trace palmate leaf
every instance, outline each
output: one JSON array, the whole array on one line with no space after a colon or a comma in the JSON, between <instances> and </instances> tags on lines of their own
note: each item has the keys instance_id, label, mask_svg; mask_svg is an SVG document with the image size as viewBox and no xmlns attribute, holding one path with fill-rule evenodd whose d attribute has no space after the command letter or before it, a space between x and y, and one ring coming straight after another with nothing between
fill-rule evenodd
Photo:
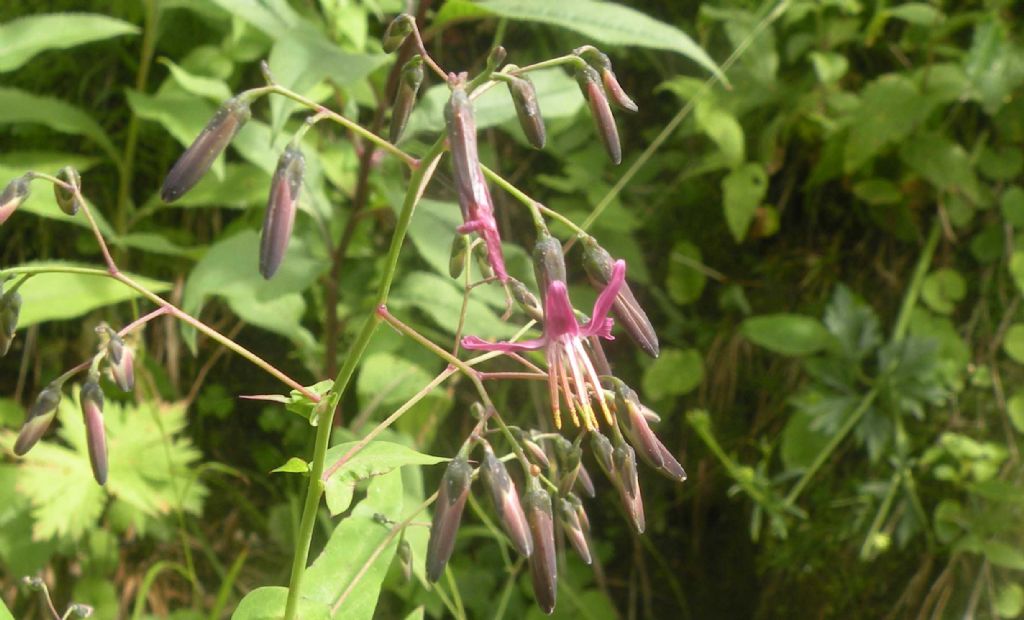
<instances>
[{"instance_id":1,"label":"palmate leaf","mask_svg":"<svg viewBox=\"0 0 1024 620\"><path fill-rule=\"evenodd\" d=\"M50 438L35 446L22 462L16 490L31 501L34 522L33 538L39 540L55 537L77 540L94 525L109 498L116 498L145 517L158 517L179 509L187 513L198 514L208 490L195 475L193 465L200 459L200 453L187 438L178 436L188 422L182 406L147 403L136 406L107 401L104 412L111 472L106 487L101 487L93 481L76 387L71 395L65 394L57 413L62 425L57 435L65 444ZM16 435L8 431L0 435L0 445L10 448Z\"/></svg>"}]
</instances>

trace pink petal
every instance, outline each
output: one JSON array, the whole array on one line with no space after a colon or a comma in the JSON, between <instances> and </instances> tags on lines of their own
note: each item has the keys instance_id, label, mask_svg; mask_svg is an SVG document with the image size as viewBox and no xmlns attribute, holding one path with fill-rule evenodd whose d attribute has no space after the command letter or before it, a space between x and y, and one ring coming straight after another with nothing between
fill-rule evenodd
<instances>
[{"instance_id":1,"label":"pink petal","mask_svg":"<svg viewBox=\"0 0 1024 620\"><path fill-rule=\"evenodd\" d=\"M519 351L534 350L538 349L544 346L546 342L544 338L528 340L519 342L501 342L493 343L474 336L469 336L462 339L462 346L467 349L474 350L509 352Z\"/></svg>"},{"instance_id":2,"label":"pink petal","mask_svg":"<svg viewBox=\"0 0 1024 620\"><path fill-rule=\"evenodd\" d=\"M545 300L545 336L550 340L555 340L565 335L578 336L580 328L570 301L565 283L559 280L552 280L549 284Z\"/></svg>"},{"instance_id":3,"label":"pink petal","mask_svg":"<svg viewBox=\"0 0 1024 620\"><path fill-rule=\"evenodd\" d=\"M583 331L587 336L598 335L607 339L610 339L611 320L607 316L612 307L620 289L624 282L626 265L624 261L620 259L615 262L610 280L595 302L590 322L583 327Z\"/></svg>"}]
</instances>

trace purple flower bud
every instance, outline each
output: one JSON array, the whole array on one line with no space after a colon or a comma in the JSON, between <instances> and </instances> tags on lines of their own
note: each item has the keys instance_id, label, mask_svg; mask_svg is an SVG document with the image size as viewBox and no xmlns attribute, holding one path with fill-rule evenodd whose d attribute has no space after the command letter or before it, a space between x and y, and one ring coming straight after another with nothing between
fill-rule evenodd
<instances>
[{"instance_id":1,"label":"purple flower bud","mask_svg":"<svg viewBox=\"0 0 1024 620\"><path fill-rule=\"evenodd\" d=\"M14 447L14 453L18 456L24 456L45 433L56 414L61 398L61 386L51 383L40 392L35 401L29 410L25 421L20 431Z\"/></svg>"},{"instance_id":2,"label":"purple flower bud","mask_svg":"<svg viewBox=\"0 0 1024 620\"><path fill-rule=\"evenodd\" d=\"M449 266L449 274L454 279L458 279L464 271L466 262L467 254L468 241L465 235L455 234L450 251Z\"/></svg>"},{"instance_id":3,"label":"purple flower bud","mask_svg":"<svg viewBox=\"0 0 1024 620\"><path fill-rule=\"evenodd\" d=\"M645 516L634 451L632 447L623 442L615 447L613 455L614 464L617 481L616 485L624 505L638 533L643 533L645 528Z\"/></svg>"},{"instance_id":4,"label":"purple flower bud","mask_svg":"<svg viewBox=\"0 0 1024 620\"><path fill-rule=\"evenodd\" d=\"M537 149L542 149L546 141L546 132L544 122L540 110L535 87L527 77L508 76L507 84L514 103L515 110L522 130L530 144Z\"/></svg>"},{"instance_id":5,"label":"purple flower bud","mask_svg":"<svg viewBox=\"0 0 1024 620\"><path fill-rule=\"evenodd\" d=\"M224 150L239 130L252 117L248 99L238 96L226 101L195 140L180 157L165 178L161 191L161 199L168 203L175 201L197 184Z\"/></svg>"},{"instance_id":6,"label":"purple flower bud","mask_svg":"<svg viewBox=\"0 0 1024 620\"><path fill-rule=\"evenodd\" d=\"M530 488L524 499L524 505L534 544L534 551L529 560L533 587L536 599L542 610L548 614L552 613L556 604L557 586L557 567L551 499L548 493L540 487L536 479L531 479Z\"/></svg>"},{"instance_id":7,"label":"purple flower bud","mask_svg":"<svg viewBox=\"0 0 1024 620\"><path fill-rule=\"evenodd\" d=\"M592 557L591 553L585 532L575 508L571 502L566 499L558 499L559 511L559 520L565 533L583 561L588 565L592 563Z\"/></svg>"},{"instance_id":8,"label":"purple flower bud","mask_svg":"<svg viewBox=\"0 0 1024 620\"><path fill-rule=\"evenodd\" d=\"M542 305L536 296L528 289L524 283L514 278L510 278L510 288L513 297L516 301L521 309L532 319L539 322L543 322L544 315Z\"/></svg>"},{"instance_id":9,"label":"purple flower bud","mask_svg":"<svg viewBox=\"0 0 1024 620\"><path fill-rule=\"evenodd\" d=\"M426 562L427 579L431 582L436 582L442 573L453 551L456 535L471 482L472 470L465 455L460 454L449 463L440 486L428 544Z\"/></svg>"},{"instance_id":10,"label":"purple flower bud","mask_svg":"<svg viewBox=\"0 0 1024 620\"><path fill-rule=\"evenodd\" d=\"M647 408L640 403L636 392L618 379L608 379L616 394L616 409L621 415L624 411L629 422L626 430L634 447L646 462L668 478L680 482L685 481L687 477L685 470L650 428L646 414Z\"/></svg>"},{"instance_id":11,"label":"purple flower bud","mask_svg":"<svg viewBox=\"0 0 1024 620\"><path fill-rule=\"evenodd\" d=\"M621 146L617 128L607 97L601 83L599 74L591 66L584 66L577 69L576 78L590 109L600 137L611 160L616 165L621 163Z\"/></svg>"},{"instance_id":12,"label":"purple flower bud","mask_svg":"<svg viewBox=\"0 0 1024 620\"><path fill-rule=\"evenodd\" d=\"M532 435L520 429L514 429L513 434L529 459L545 469L551 468L551 464L549 459L543 448L533 440Z\"/></svg>"},{"instance_id":13,"label":"purple flower bud","mask_svg":"<svg viewBox=\"0 0 1024 620\"><path fill-rule=\"evenodd\" d=\"M261 275L268 280L275 274L283 260L291 235L306 162L302 153L296 146L288 146L280 157L272 180L261 238L259 268Z\"/></svg>"},{"instance_id":14,"label":"purple flower bud","mask_svg":"<svg viewBox=\"0 0 1024 620\"><path fill-rule=\"evenodd\" d=\"M484 458L481 464L481 471L485 483L490 490L495 509L503 528L518 552L524 556L531 556L533 545L528 524L514 484L510 477L504 464L495 455L490 445L484 443Z\"/></svg>"},{"instance_id":15,"label":"purple flower bud","mask_svg":"<svg viewBox=\"0 0 1024 620\"><path fill-rule=\"evenodd\" d=\"M591 431L591 446L596 460L602 470L610 479L614 479L614 468L613 455L614 449L610 441L602 433L595 431Z\"/></svg>"},{"instance_id":16,"label":"purple flower bud","mask_svg":"<svg viewBox=\"0 0 1024 620\"><path fill-rule=\"evenodd\" d=\"M27 198L30 194L30 184L32 177L31 173L16 178L9 182L0 195L0 225L2 225Z\"/></svg>"},{"instance_id":17,"label":"purple flower bud","mask_svg":"<svg viewBox=\"0 0 1024 620\"><path fill-rule=\"evenodd\" d=\"M108 469L107 449L103 417L103 408L104 400L103 393L95 379L90 379L83 385L80 395L80 400L86 434L87 445L94 477L99 485L104 485L107 479Z\"/></svg>"},{"instance_id":18,"label":"purple flower bud","mask_svg":"<svg viewBox=\"0 0 1024 620\"><path fill-rule=\"evenodd\" d=\"M388 26L382 38L382 44L383 50L387 53L391 53L397 50L412 32L413 28L414 18L408 14L402 13L395 17Z\"/></svg>"},{"instance_id":19,"label":"purple flower bud","mask_svg":"<svg viewBox=\"0 0 1024 620\"><path fill-rule=\"evenodd\" d=\"M624 92L615 75L609 57L598 50L588 46L587 48L582 48L575 51L600 73L605 90L610 98L621 108L630 112L637 112L638 108L635 102Z\"/></svg>"},{"instance_id":20,"label":"purple flower bud","mask_svg":"<svg viewBox=\"0 0 1024 620\"><path fill-rule=\"evenodd\" d=\"M9 350L12 343L15 337L20 310L22 303L21 295L16 291L11 291L5 294L0 294L0 357L5 356Z\"/></svg>"},{"instance_id":21,"label":"purple flower bud","mask_svg":"<svg viewBox=\"0 0 1024 620\"><path fill-rule=\"evenodd\" d=\"M488 55L486 62L486 66L491 70L495 70L503 63L507 56L507 51L504 47L500 45L491 50L491 51Z\"/></svg>"},{"instance_id":22,"label":"purple flower bud","mask_svg":"<svg viewBox=\"0 0 1024 620\"><path fill-rule=\"evenodd\" d=\"M423 58L417 54L410 59L402 68L400 80L393 106L389 136L389 141L393 144L397 144L403 133L417 98L418 92L424 79Z\"/></svg>"},{"instance_id":23,"label":"purple flower bud","mask_svg":"<svg viewBox=\"0 0 1024 620\"><path fill-rule=\"evenodd\" d=\"M57 173L56 177L72 187L66 188L60 185L54 184L54 191L57 204L66 215L73 216L77 213L81 205L78 199L78 192L81 187L81 180L80 175L76 169L70 166L65 166Z\"/></svg>"},{"instance_id":24,"label":"purple flower bud","mask_svg":"<svg viewBox=\"0 0 1024 620\"><path fill-rule=\"evenodd\" d=\"M125 345L123 339L111 330L107 350L110 374L113 381L123 392L132 392L134 385L134 361L131 349Z\"/></svg>"},{"instance_id":25,"label":"purple flower bud","mask_svg":"<svg viewBox=\"0 0 1024 620\"><path fill-rule=\"evenodd\" d=\"M590 522L582 502L577 495L571 493L567 495L567 499L571 502L576 513L578 521L586 533L589 533L591 528Z\"/></svg>"},{"instance_id":26,"label":"purple flower bud","mask_svg":"<svg viewBox=\"0 0 1024 620\"><path fill-rule=\"evenodd\" d=\"M559 492L563 495L570 492L576 482L579 472L582 466L581 462L582 452L581 448L563 437L559 436L554 441L554 450L559 466L561 473L559 484Z\"/></svg>"},{"instance_id":27,"label":"purple flower bud","mask_svg":"<svg viewBox=\"0 0 1024 620\"><path fill-rule=\"evenodd\" d=\"M585 466L581 464L577 477L577 485L584 494L591 498L596 497L596 490L591 476Z\"/></svg>"},{"instance_id":28,"label":"purple flower bud","mask_svg":"<svg viewBox=\"0 0 1024 620\"><path fill-rule=\"evenodd\" d=\"M550 235L547 231L543 230L538 233L538 237L533 250L533 256L534 270L538 286L544 299L552 281L567 282L562 245L558 239Z\"/></svg>"},{"instance_id":29,"label":"purple flower bud","mask_svg":"<svg viewBox=\"0 0 1024 620\"><path fill-rule=\"evenodd\" d=\"M660 352L658 337L652 324L631 290L628 283L624 282L618 291L613 306L613 311L631 339L648 355L657 358ZM582 238L583 256L583 267L592 286L598 291L603 290L611 279L615 261L607 251L597 243L593 237L587 236Z\"/></svg>"}]
</instances>

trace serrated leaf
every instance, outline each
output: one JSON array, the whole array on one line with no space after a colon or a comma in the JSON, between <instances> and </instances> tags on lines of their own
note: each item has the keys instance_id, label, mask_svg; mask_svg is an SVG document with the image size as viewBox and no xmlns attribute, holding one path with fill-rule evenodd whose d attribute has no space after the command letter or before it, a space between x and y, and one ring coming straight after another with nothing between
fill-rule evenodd
<instances>
[{"instance_id":1,"label":"serrated leaf","mask_svg":"<svg viewBox=\"0 0 1024 620\"><path fill-rule=\"evenodd\" d=\"M773 314L748 318L741 324L741 331L744 336L756 344L780 354L794 356L803 356L813 354L826 348L831 341L831 335L819 321L807 316L795 314Z\"/></svg>"},{"instance_id":2,"label":"serrated leaf","mask_svg":"<svg viewBox=\"0 0 1024 620\"><path fill-rule=\"evenodd\" d=\"M91 42L129 34L138 34L139 28L127 22L103 15L93 14L57 13L25 16L0 25L0 73L17 69L38 54L48 49L66 49Z\"/></svg>"},{"instance_id":3,"label":"serrated leaf","mask_svg":"<svg viewBox=\"0 0 1024 620\"><path fill-rule=\"evenodd\" d=\"M372 441L352 457L341 467L330 475L325 484L326 501L332 515L337 515L347 510L351 502L355 485L362 480L383 475L403 466L410 465L430 465L450 460L446 458L424 454L397 443L382 441ZM359 443L354 441L334 446L327 451L326 462L329 467L340 459Z\"/></svg>"},{"instance_id":4,"label":"serrated leaf","mask_svg":"<svg viewBox=\"0 0 1024 620\"><path fill-rule=\"evenodd\" d=\"M36 95L14 88L0 87L0 109L3 113L0 117L0 124L31 123L44 125L58 132L85 136L91 139L115 161L119 161L120 155L101 126L86 112L56 98Z\"/></svg>"},{"instance_id":5,"label":"serrated leaf","mask_svg":"<svg viewBox=\"0 0 1024 620\"><path fill-rule=\"evenodd\" d=\"M738 243L742 242L758 207L767 192L768 180L764 168L758 163L750 162L736 169L723 178L721 183L723 196L723 204L726 222L734 240Z\"/></svg>"}]
</instances>

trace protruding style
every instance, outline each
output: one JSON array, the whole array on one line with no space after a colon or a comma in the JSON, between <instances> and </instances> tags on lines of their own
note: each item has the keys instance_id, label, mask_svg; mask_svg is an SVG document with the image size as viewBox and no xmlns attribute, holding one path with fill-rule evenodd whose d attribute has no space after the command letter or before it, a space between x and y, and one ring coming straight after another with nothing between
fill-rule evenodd
<instances>
[{"instance_id":1,"label":"protruding style","mask_svg":"<svg viewBox=\"0 0 1024 620\"><path fill-rule=\"evenodd\" d=\"M489 444L483 443L484 457L481 463L481 470L484 481L490 492L499 521L516 550L523 556L530 556L533 550L533 543L529 527L514 484L503 462L497 458Z\"/></svg>"},{"instance_id":2,"label":"protruding style","mask_svg":"<svg viewBox=\"0 0 1024 620\"><path fill-rule=\"evenodd\" d=\"M29 410L25 421L20 431L14 446L14 453L18 456L23 456L33 447L47 430L56 414L61 398L61 385L52 383L42 390Z\"/></svg>"},{"instance_id":3,"label":"protruding style","mask_svg":"<svg viewBox=\"0 0 1024 620\"><path fill-rule=\"evenodd\" d=\"M660 346L657 334L650 320L632 292L627 282L623 282L614 301L613 311L628 335L643 351L652 357L657 358L660 352ZM585 236L580 240L583 250L583 267L592 286L598 290L603 290L611 280L615 261L611 256L593 237Z\"/></svg>"},{"instance_id":4,"label":"protruding style","mask_svg":"<svg viewBox=\"0 0 1024 620\"><path fill-rule=\"evenodd\" d=\"M9 182L0 195L0 225L4 224L17 208L21 206L30 194L30 183L32 179L31 173L16 178Z\"/></svg>"},{"instance_id":5,"label":"protruding style","mask_svg":"<svg viewBox=\"0 0 1024 620\"><path fill-rule=\"evenodd\" d=\"M621 146L617 126L599 75L597 71L588 65L577 68L576 78L586 100L603 144L612 162L617 165L621 162Z\"/></svg>"},{"instance_id":6,"label":"protruding style","mask_svg":"<svg viewBox=\"0 0 1024 620\"><path fill-rule=\"evenodd\" d=\"M80 393L80 402L86 434L87 446L94 477L98 484L104 485L107 479L108 471L108 465L107 448L103 414L104 399L102 390L94 378L90 378L83 386Z\"/></svg>"},{"instance_id":7,"label":"protruding style","mask_svg":"<svg viewBox=\"0 0 1024 620\"><path fill-rule=\"evenodd\" d=\"M195 140L180 157L165 178L161 191L161 199L168 203L175 201L196 185L210 168L216 159L224 150L244 124L251 118L251 112L248 97L237 96L224 103Z\"/></svg>"},{"instance_id":8,"label":"protruding style","mask_svg":"<svg viewBox=\"0 0 1024 620\"><path fill-rule=\"evenodd\" d=\"M264 279L270 279L277 271L283 261L292 232L305 169L305 159L300 149L295 145L289 145L280 157L272 181L262 230L259 263L259 270Z\"/></svg>"},{"instance_id":9,"label":"protruding style","mask_svg":"<svg viewBox=\"0 0 1024 620\"><path fill-rule=\"evenodd\" d=\"M529 562L534 593L538 604L545 613L552 614L556 603L557 587L557 568L552 507L550 495L542 488L534 477L530 483L530 488L524 499L524 505L534 544L534 550Z\"/></svg>"},{"instance_id":10,"label":"protruding style","mask_svg":"<svg viewBox=\"0 0 1024 620\"><path fill-rule=\"evenodd\" d=\"M423 58L417 54L412 57L402 68L398 88L392 108L391 122L389 132L389 141L393 144L397 144L402 136L416 101L418 93L424 79Z\"/></svg>"},{"instance_id":11,"label":"protruding style","mask_svg":"<svg viewBox=\"0 0 1024 620\"><path fill-rule=\"evenodd\" d=\"M73 166L64 166L56 175L57 179L67 184L67 187L58 184L54 184L54 192L56 201L61 210L66 214L70 216L76 215L81 206L80 202L78 198L81 186L81 180L79 172Z\"/></svg>"},{"instance_id":12,"label":"protruding style","mask_svg":"<svg viewBox=\"0 0 1024 620\"><path fill-rule=\"evenodd\" d=\"M453 551L457 532L471 483L472 471L465 454L460 453L449 464L443 477L438 493L434 518L432 523L426 558L426 569L427 577L430 582L436 582L440 577Z\"/></svg>"}]
</instances>

